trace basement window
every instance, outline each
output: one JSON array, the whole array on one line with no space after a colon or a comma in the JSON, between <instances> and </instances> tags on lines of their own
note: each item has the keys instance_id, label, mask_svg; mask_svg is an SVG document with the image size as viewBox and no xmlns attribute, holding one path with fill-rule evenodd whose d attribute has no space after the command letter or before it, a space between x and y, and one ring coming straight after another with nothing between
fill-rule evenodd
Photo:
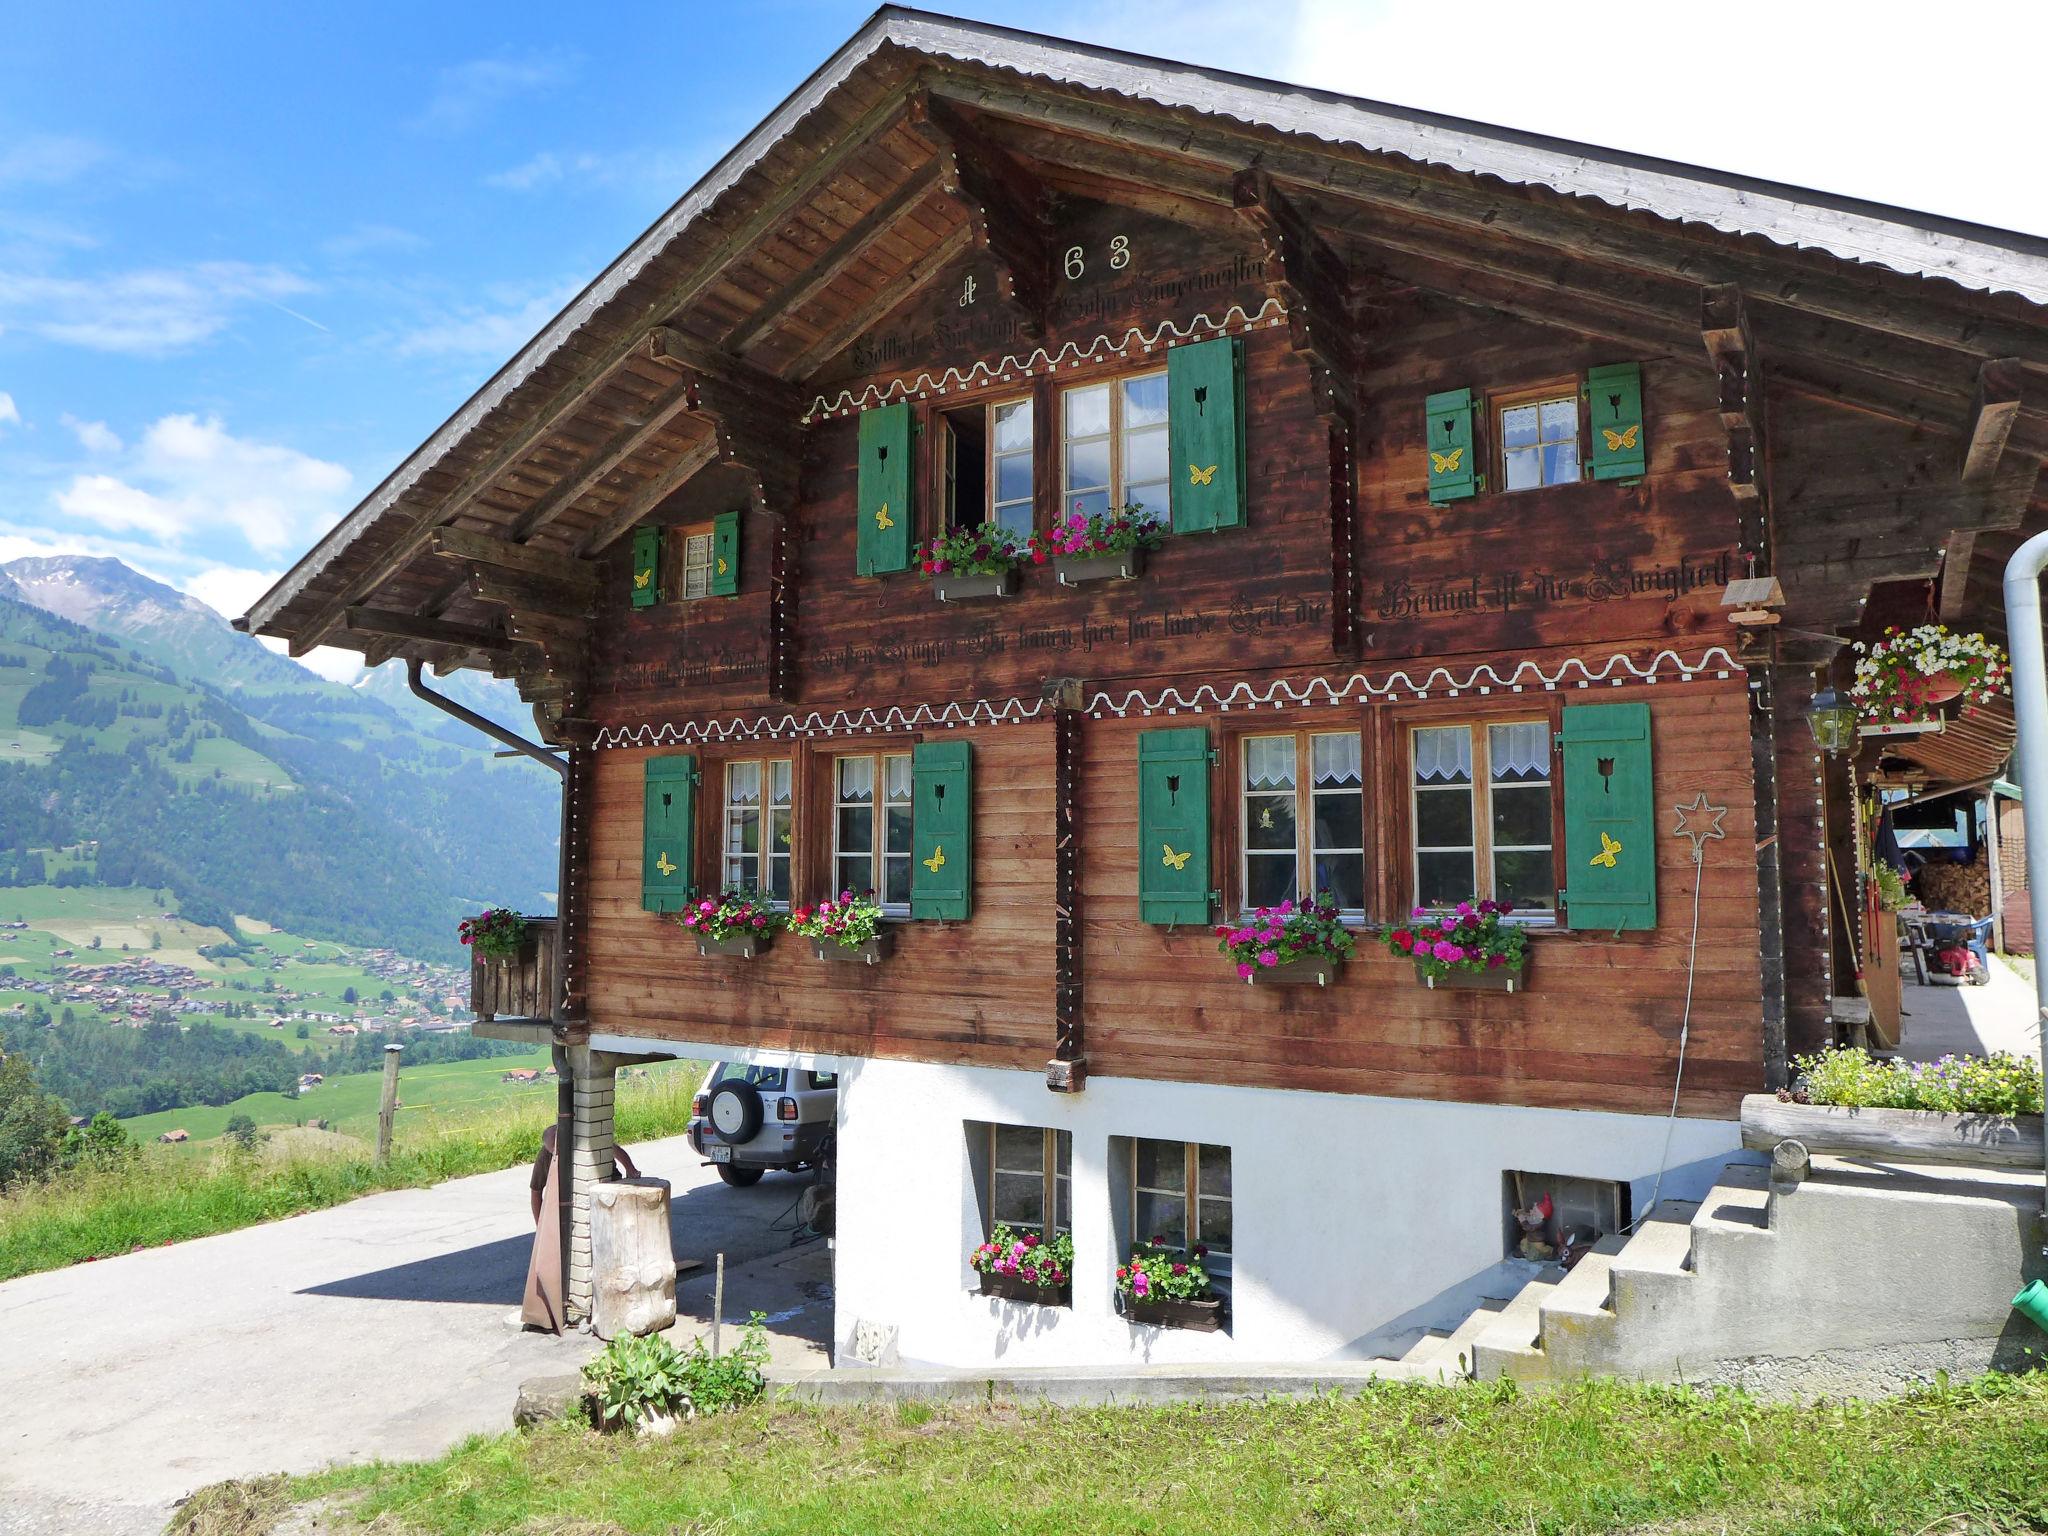
<instances>
[{"instance_id":1,"label":"basement window","mask_svg":"<svg viewBox=\"0 0 2048 1536\"><path fill-rule=\"evenodd\" d=\"M1034 1233L1046 1238L1071 1229L1071 1132L1049 1128L970 1122L967 1127L971 1165L979 1210L981 1235L985 1240L999 1223L1020 1234Z\"/></svg>"},{"instance_id":2,"label":"basement window","mask_svg":"<svg viewBox=\"0 0 2048 1536\"><path fill-rule=\"evenodd\" d=\"M1600 1237L1625 1231L1631 1220L1631 1191L1629 1182L1516 1170L1503 1174L1503 1227L1505 1256L1543 1261L1584 1251Z\"/></svg>"},{"instance_id":3,"label":"basement window","mask_svg":"<svg viewBox=\"0 0 2048 1536\"><path fill-rule=\"evenodd\" d=\"M1198 1246L1205 1249L1204 1268L1219 1284L1231 1274L1233 1242L1231 1152L1227 1146L1132 1138L1127 1141L1130 1200L1129 1246L1156 1240L1163 1246L1191 1253Z\"/></svg>"}]
</instances>

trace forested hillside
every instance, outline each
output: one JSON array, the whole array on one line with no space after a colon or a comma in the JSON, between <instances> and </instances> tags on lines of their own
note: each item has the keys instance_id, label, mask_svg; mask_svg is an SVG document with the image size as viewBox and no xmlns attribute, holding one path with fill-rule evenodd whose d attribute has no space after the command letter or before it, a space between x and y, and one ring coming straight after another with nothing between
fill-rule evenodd
<instances>
[{"instance_id":1,"label":"forested hillside","mask_svg":"<svg viewBox=\"0 0 2048 1536\"><path fill-rule=\"evenodd\" d=\"M378 698L325 682L231 630L215 614L191 612L168 587L144 604L150 582L109 561L127 579L120 613L193 668L215 666L216 676L187 676L130 645L28 604L23 594L49 595L51 572L27 584L17 578L0 587L0 886L58 883L149 886L173 891L189 916L220 927L238 912L311 935L444 957L454 954L457 916L482 904L548 910L553 897L557 780L533 763L495 761L478 735L428 736ZM181 632L163 641L161 624Z\"/></svg>"}]
</instances>

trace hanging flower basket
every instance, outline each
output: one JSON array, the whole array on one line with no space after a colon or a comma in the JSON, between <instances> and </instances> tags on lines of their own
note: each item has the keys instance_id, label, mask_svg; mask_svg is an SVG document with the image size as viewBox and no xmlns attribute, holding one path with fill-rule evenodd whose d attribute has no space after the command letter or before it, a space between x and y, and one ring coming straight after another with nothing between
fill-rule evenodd
<instances>
[{"instance_id":1,"label":"hanging flower basket","mask_svg":"<svg viewBox=\"0 0 2048 1536\"><path fill-rule=\"evenodd\" d=\"M1233 962L1239 978L1252 985L1330 985L1341 962L1352 954L1356 942L1339 920L1339 909L1323 894L1313 902L1284 901L1277 907L1257 909L1244 923L1217 925L1218 950Z\"/></svg>"},{"instance_id":2,"label":"hanging flower basket","mask_svg":"<svg viewBox=\"0 0 2048 1536\"><path fill-rule=\"evenodd\" d=\"M935 596L943 603L973 598L1010 595L1015 589L1015 572L1025 553L1013 534L1003 527L953 528L931 540L919 550L920 572L932 581Z\"/></svg>"},{"instance_id":3,"label":"hanging flower basket","mask_svg":"<svg viewBox=\"0 0 2048 1536\"><path fill-rule=\"evenodd\" d=\"M677 924L696 938L699 957L727 956L751 960L771 944L776 933L786 924L786 918L756 893L735 890L722 893L718 899L702 898L677 914Z\"/></svg>"},{"instance_id":4,"label":"hanging flower basket","mask_svg":"<svg viewBox=\"0 0 2048 1536\"><path fill-rule=\"evenodd\" d=\"M1524 928L1506 921L1513 910L1513 903L1466 899L1447 914L1415 907L1410 925L1389 928L1379 935L1381 944L1393 955L1412 959L1418 979L1425 987L1519 992L1526 969L1529 939Z\"/></svg>"},{"instance_id":5,"label":"hanging flower basket","mask_svg":"<svg viewBox=\"0 0 2048 1536\"><path fill-rule=\"evenodd\" d=\"M1888 628L1879 642L1855 645L1858 658L1850 695L1865 725L1897 725L1930 721L1942 705L1961 698L1966 708L1991 702L2010 691L2009 661L2003 650L1980 634L1955 634L1943 625L1929 623L1907 630Z\"/></svg>"}]
</instances>

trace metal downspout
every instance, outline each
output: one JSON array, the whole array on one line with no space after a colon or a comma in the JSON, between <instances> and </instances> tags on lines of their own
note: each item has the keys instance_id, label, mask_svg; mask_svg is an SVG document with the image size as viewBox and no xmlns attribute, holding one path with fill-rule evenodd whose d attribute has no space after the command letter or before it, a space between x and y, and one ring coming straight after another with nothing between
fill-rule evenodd
<instances>
[{"instance_id":1,"label":"metal downspout","mask_svg":"<svg viewBox=\"0 0 2048 1536\"><path fill-rule=\"evenodd\" d=\"M2038 1026L2048 1022L2048 951L2043 951L2044 905L2048 905L2048 656L2044 656L2040 575L2048 563L2048 531L2031 536L2009 557L2004 574L2004 593L2017 734L2015 760L2021 790L2031 913ZM2044 1074L2048 1074L2048 1032L2041 1039ZM2044 1212L2048 1212L2048 1167L2044 1167Z\"/></svg>"},{"instance_id":2,"label":"metal downspout","mask_svg":"<svg viewBox=\"0 0 2048 1536\"><path fill-rule=\"evenodd\" d=\"M563 1310L561 1325L566 1332L570 1280L573 1203L568 1188L574 1141L574 1085L563 1031L566 984L564 926L560 916L569 879L568 766L559 754L524 738L484 716L425 686L420 661L407 659L407 680L410 691L428 704L486 734L510 748L549 766L563 780L558 839L557 918L553 938L555 987L550 1009L552 1031L551 1058L557 1077L556 1149L560 1264L559 1293Z\"/></svg>"}]
</instances>

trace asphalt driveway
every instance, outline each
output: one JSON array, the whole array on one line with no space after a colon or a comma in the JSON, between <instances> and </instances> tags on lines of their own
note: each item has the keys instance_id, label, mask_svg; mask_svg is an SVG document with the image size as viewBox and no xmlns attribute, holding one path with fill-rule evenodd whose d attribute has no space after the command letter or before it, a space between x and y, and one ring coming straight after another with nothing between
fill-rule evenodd
<instances>
[{"instance_id":1,"label":"asphalt driveway","mask_svg":"<svg viewBox=\"0 0 2048 1536\"><path fill-rule=\"evenodd\" d=\"M386 1194L264 1226L0 1284L0 1534L158 1533L178 1498L225 1477L315 1470L334 1461L430 1458L470 1433L506 1429L519 1382L534 1375L574 1369L598 1347L587 1335L558 1339L509 1326L521 1296L531 1234L524 1168ZM792 1250L793 1205L807 1179L775 1174L748 1190L726 1188L679 1137L633 1148L644 1172L671 1180L678 1259L727 1255L726 1322L769 1312L777 1365L823 1365L830 1321L829 1254L820 1241ZM710 1318L711 1264L679 1284L679 1342Z\"/></svg>"}]
</instances>

